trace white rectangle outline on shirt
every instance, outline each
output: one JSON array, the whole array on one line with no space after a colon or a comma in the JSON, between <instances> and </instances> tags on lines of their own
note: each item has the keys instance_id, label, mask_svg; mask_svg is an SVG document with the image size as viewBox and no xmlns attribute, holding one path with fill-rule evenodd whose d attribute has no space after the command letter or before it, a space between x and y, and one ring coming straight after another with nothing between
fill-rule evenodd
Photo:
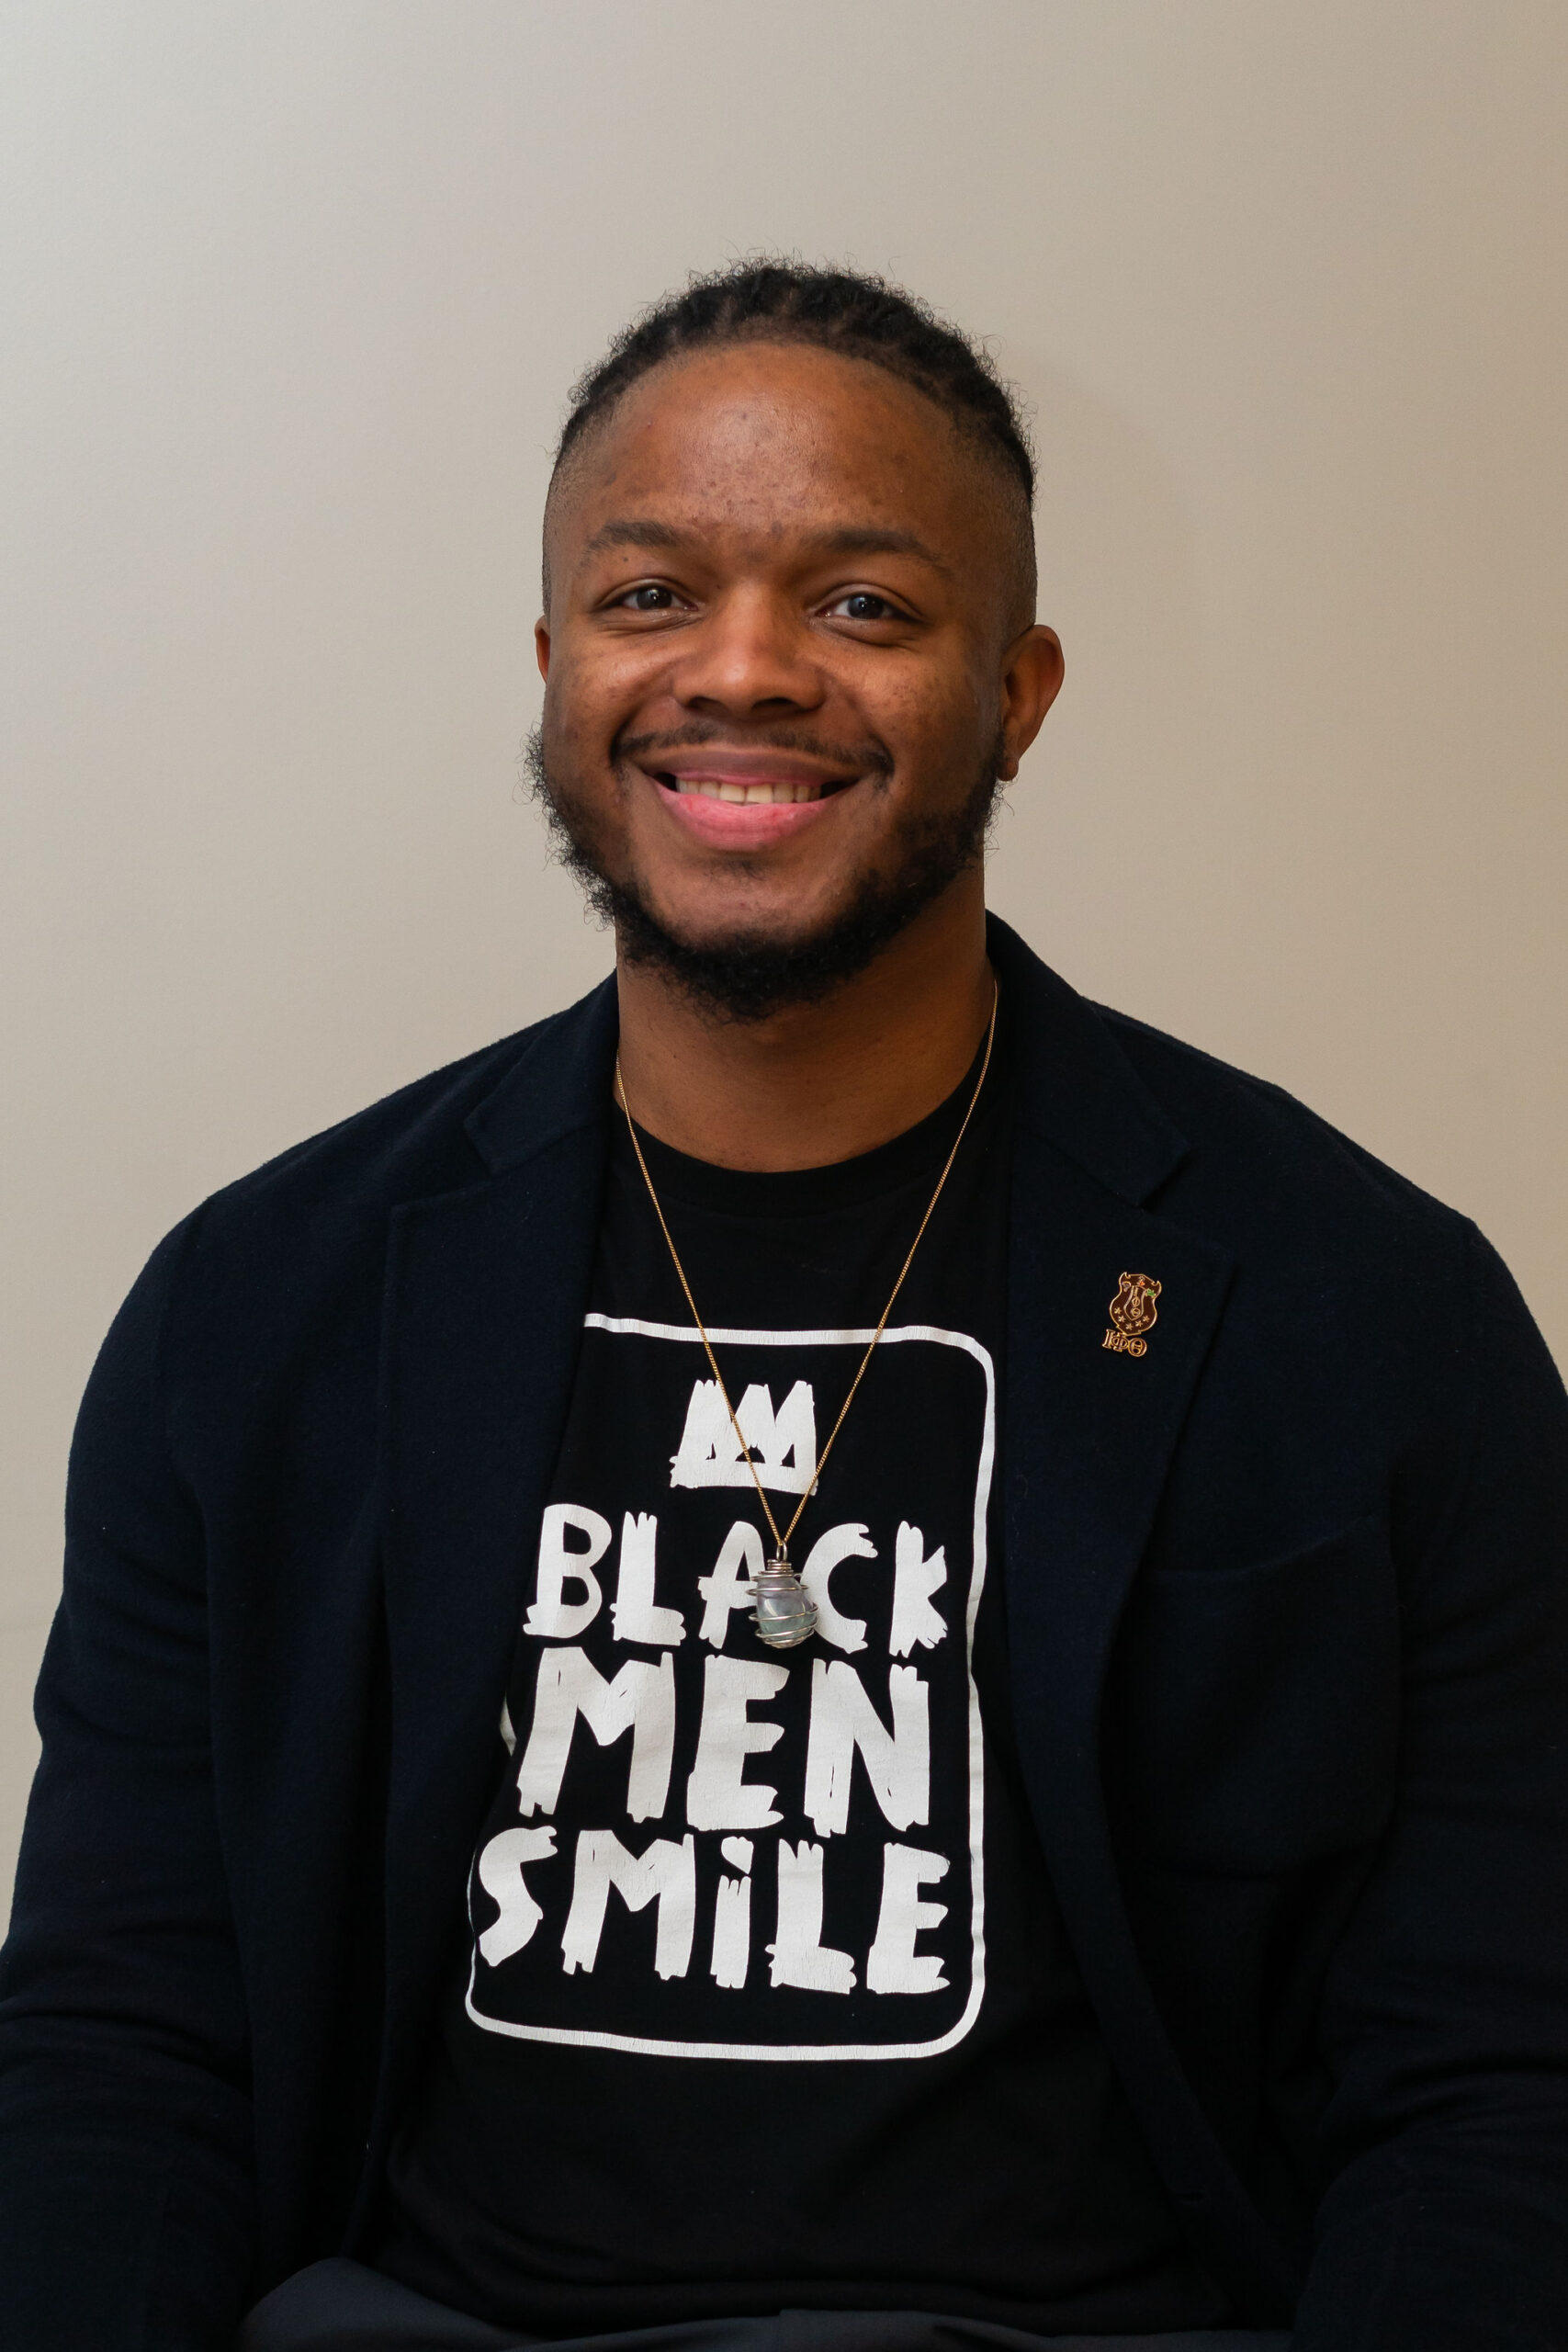
<instances>
[{"instance_id":1,"label":"white rectangle outline on shirt","mask_svg":"<svg viewBox=\"0 0 1568 2352\"><path fill-rule=\"evenodd\" d=\"M512 2038L664 2057L787 2063L907 2060L936 2056L956 2046L971 2030L983 2001L985 1984L984 1896L984 1759L982 1723L974 1671L974 1630L987 1571L987 1521L995 1449L995 1373L990 1352L966 1334L924 1325L888 1328L878 1347L919 1340L958 1348L978 1363L986 1381L986 1401L973 1524L973 1569L965 1618L969 1752L969 1816L973 1956L970 1994L961 2018L941 2037L927 2042L879 2043L765 2044L681 2041L584 2030L525 2025L491 2018L474 2005L478 1951L475 1939L465 2006L470 2019L484 2030ZM709 1337L716 1343L760 1346L867 1345L873 1335L871 1329L767 1331L710 1327ZM694 1328L590 1313L584 1317L584 1329L700 1344L700 1335Z\"/></svg>"}]
</instances>

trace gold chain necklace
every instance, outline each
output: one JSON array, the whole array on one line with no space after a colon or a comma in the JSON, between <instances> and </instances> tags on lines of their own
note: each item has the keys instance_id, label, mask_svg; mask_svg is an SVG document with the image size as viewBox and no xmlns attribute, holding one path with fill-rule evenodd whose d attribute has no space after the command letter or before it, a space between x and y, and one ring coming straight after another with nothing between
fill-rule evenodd
<instances>
[{"instance_id":1,"label":"gold chain necklace","mask_svg":"<svg viewBox=\"0 0 1568 2352\"><path fill-rule=\"evenodd\" d=\"M806 1641L816 1629L818 1612L790 1560L788 1545L839 1436L935 1209L977 1104L989 1067L999 1004L999 986L993 980L993 999L981 1068L972 1097L915 1237L807 1486L786 1528L781 1532L739 1421L643 1154L626 1097L618 1051L615 1065L616 1095L626 1119L632 1147L715 1380L775 1544L775 1553L750 1583L754 1619L760 1639L770 1647L788 1648Z\"/></svg>"}]
</instances>

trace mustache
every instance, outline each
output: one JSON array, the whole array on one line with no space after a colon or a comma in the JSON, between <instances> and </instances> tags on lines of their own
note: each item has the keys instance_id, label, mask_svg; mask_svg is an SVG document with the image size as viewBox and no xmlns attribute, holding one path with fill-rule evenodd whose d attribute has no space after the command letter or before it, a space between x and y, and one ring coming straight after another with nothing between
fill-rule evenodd
<instances>
[{"instance_id":1,"label":"mustache","mask_svg":"<svg viewBox=\"0 0 1568 2352\"><path fill-rule=\"evenodd\" d=\"M773 725L743 729L692 721L675 729L616 736L611 747L612 763L646 762L648 755L721 744L730 749L772 750L800 754L821 761L825 765L885 775L892 774L895 763L883 746L872 741L855 746L839 743L807 729Z\"/></svg>"}]
</instances>

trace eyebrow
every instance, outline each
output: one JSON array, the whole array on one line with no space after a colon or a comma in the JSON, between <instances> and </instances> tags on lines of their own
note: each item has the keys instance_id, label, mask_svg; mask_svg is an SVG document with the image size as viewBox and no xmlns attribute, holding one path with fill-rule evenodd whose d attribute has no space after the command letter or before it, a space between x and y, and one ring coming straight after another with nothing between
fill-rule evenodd
<instances>
[{"instance_id":1,"label":"eyebrow","mask_svg":"<svg viewBox=\"0 0 1568 2352\"><path fill-rule=\"evenodd\" d=\"M905 554L913 556L946 577L953 578L952 567L914 533L901 528L856 525L807 534L801 543L807 551L820 557L849 557L860 554ZM675 551L699 545L701 536L653 518L626 517L610 519L590 538L583 551L585 557L625 547L646 547Z\"/></svg>"},{"instance_id":2,"label":"eyebrow","mask_svg":"<svg viewBox=\"0 0 1568 2352\"><path fill-rule=\"evenodd\" d=\"M586 544L582 553L588 557L617 547L635 546L677 549L692 543L692 535L652 518L613 518L602 526Z\"/></svg>"},{"instance_id":3,"label":"eyebrow","mask_svg":"<svg viewBox=\"0 0 1568 2352\"><path fill-rule=\"evenodd\" d=\"M816 552L828 556L886 553L909 554L951 578L951 566L913 532L902 528L865 526L852 526L807 535L806 544Z\"/></svg>"}]
</instances>

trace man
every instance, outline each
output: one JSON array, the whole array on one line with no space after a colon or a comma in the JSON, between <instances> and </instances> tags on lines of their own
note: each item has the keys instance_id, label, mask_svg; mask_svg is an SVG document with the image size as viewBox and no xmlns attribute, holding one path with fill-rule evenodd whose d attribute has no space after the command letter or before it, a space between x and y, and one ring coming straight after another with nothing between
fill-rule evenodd
<instances>
[{"instance_id":1,"label":"man","mask_svg":"<svg viewBox=\"0 0 1568 2352\"><path fill-rule=\"evenodd\" d=\"M578 390L547 503L538 780L568 857L615 928L616 977L577 1007L409 1089L220 1194L158 1250L96 1368L73 1455L66 1592L39 1690L44 1741L0 1993L5 2342L20 2352L212 2347L247 2347L659 2346L1284 2345L1307 2352L1559 2352L1568 2338L1568 1405L1508 1276L1474 1232L1276 1091L1077 997L983 908L987 824L1060 684L1057 640L1034 622L1030 457L1007 396L968 345L895 290L852 276L751 265L694 286L634 327Z\"/></svg>"}]
</instances>

